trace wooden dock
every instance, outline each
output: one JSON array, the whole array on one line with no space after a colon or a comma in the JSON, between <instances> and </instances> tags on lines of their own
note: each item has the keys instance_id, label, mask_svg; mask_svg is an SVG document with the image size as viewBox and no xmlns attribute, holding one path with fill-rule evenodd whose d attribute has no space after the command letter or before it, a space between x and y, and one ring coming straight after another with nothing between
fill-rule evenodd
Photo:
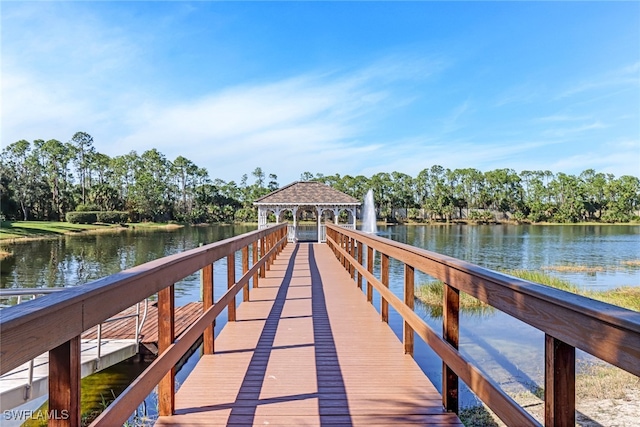
<instances>
[{"instance_id":1,"label":"wooden dock","mask_svg":"<svg viewBox=\"0 0 640 427\"><path fill-rule=\"evenodd\" d=\"M158 355L158 311L156 303L150 303L148 307L147 318L142 327L140 334L140 352L145 355ZM130 317L119 320L103 324L101 335L103 339L134 339L135 322L135 318ZM202 302L191 302L176 308L175 326L176 336L180 335L185 329L195 321L202 312ZM82 339L97 339L97 327L93 327L82 334ZM125 317L135 313L135 307L131 307L113 317Z\"/></svg>"},{"instance_id":2,"label":"wooden dock","mask_svg":"<svg viewBox=\"0 0 640 427\"><path fill-rule=\"evenodd\" d=\"M301 243L287 246L260 282L260 287L251 291L250 301L241 303L237 311L237 320L226 325L215 341L215 355L204 355L176 394L175 415L158 418L156 426L201 425L327 425L364 426L413 425L462 426L456 414L444 412L441 396L410 355L404 355L402 344L351 279L327 245Z\"/></svg>"},{"instance_id":3,"label":"wooden dock","mask_svg":"<svg viewBox=\"0 0 640 427\"><path fill-rule=\"evenodd\" d=\"M155 303L149 303L147 316L140 333L140 342L136 345L135 334L135 318L131 317L119 319L102 325L101 337L102 341L100 353L98 355L97 332L97 326L89 329L82 334L81 345L81 378L85 377L114 365L139 354L144 357L151 358L158 354L158 311ZM0 411L8 410L48 394L49 358L49 352L42 354L34 359L32 374L28 371L30 363L23 364L0 377ZM176 322L175 326L177 334L182 333L202 312L202 302L193 302L176 308ZM135 314L135 307L131 307L114 316L115 318L124 317Z\"/></svg>"},{"instance_id":4,"label":"wooden dock","mask_svg":"<svg viewBox=\"0 0 640 427\"><path fill-rule=\"evenodd\" d=\"M288 244L287 223L282 223L158 259L78 287L3 310L0 320L2 335L0 374L6 374L46 352L50 355L49 410L69 415L48 420L51 427L69 427L81 425L81 336L90 328L109 319L136 302L158 295L158 357L91 423L92 427L123 425L154 388L158 395L159 426L180 425L462 425L455 414L459 409L458 393L460 380L508 426L541 425L538 421L457 349L459 340L459 292L464 292L545 333L545 425L575 425L575 356L577 349L640 377L640 317L639 313L509 276L442 255L334 224L326 224L326 244ZM413 309L416 270L444 282L442 332L433 330ZM175 284L189 275L201 272L204 305L202 314L176 337ZM442 397L412 359L414 337L423 340L443 363ZM204 355L176 394L175 368L202 338ZM214 301L214 262L227 258L226 292ZM388 288L391 260L404 266L403 296L398 296ZM405 321L402 345L385 323L390 307ZM213 324L224 312L230 320L214 342ZM239 252L243 262L240 277L234 262ZM367 301L380 298L380 315ZM244 301L236 312L236 302L241 292ZM380 257L379 269L373 268L376 257ZM366 296L354 282L364 284Z\"/></svg>"},{"instance_id":5,"label":"wooden dock","mask_svg":"<svg viewBox=\"0 0 640 427\"><path fill-rule=\"evenodd\" d=\"M29 363L24 364L0 376L0 411L5 411L46 395L48 391L49 363L49 352L34 358L32 374L29 373ZM103 339L101 347L101 354L98 358L97 342L95 339L81 339L81 356L80 369L82 378L92 374L134 356L137 352L137 346L134 339Z\"/></svg>"}]
</instances>

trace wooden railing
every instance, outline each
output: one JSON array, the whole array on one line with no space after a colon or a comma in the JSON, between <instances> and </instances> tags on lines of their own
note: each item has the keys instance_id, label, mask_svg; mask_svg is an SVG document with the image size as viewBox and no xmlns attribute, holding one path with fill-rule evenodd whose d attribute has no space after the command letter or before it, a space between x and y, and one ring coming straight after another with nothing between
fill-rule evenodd
<instances>
[{"instance_id":1,"label":"wooden railing","mask_svg":"<svg viewBox=\"0 0 640 427\"><path fill-rule=\"evenodd\" d=\"M49 426L80 426L80 335L90 328L154 294L158 293L158 315L159 357L90 425L95 426L110 426L122 425L157 385L160 416L174 413L174 367L202 335L205 354L214 352L214 323L217 316L227 307L229 321L235 321L235 296L242 288L245 301L249 296L249 281L253 278L253 286L257 286L259 277L264 277L275 257L286 244L286 224L281 224L149 262L93 282L2 310L0 314L0 328L2 335L0 374L4 374L43 353L49 351L49 414L58 415L49 419ZM203 314L178 337L174 337L174 283L200 270L203 286ZM228 291L214 303L213 286L213 262L226 257L227 263ZM238 280L235 276L235 254L241 250L243 276ZM250 248L252 252L252 267L249 262Z\"/></svg>"},{"instance_id":2,"label":"wooden railing","mask_svg":"<svg viewBox=\"0 0 640 427\"><path fill-rule=\"evenodd\" d=\"M462 380L488 407L509 426L541 425L496 384L458 352L459 310L459 291L464 292L544 332L545 336L545 426L575 426L575 348L579 349L640 377L640 313L499 273L456 259L368 234L327 224L327 242L361 289L365 278L367 301L373 301L373 288L381 295L380 309L382 320L388 323L388 305L392 306L404 319L404 347L406 353L413 354L413 338L415 333L426 342L443 361L442 395L444 407L450 411L458 412L458 379ZM431 329L413 310L414 292L414 274L417 269L445 283L443 302L443 331L442 336ZM390 257L404 264L404 296L403 301L389 290L389 267ZM380 254L380 279L374 276L374 250ZM363 265L363 256L366 251L367 262Z\"/></svg>"}]
</instances>

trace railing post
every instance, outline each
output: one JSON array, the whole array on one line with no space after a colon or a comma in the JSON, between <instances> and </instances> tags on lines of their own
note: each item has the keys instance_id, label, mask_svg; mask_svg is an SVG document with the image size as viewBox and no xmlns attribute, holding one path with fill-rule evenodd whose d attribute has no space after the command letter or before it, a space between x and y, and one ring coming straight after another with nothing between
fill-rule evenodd
<instances>
[{"instance_id":1,"label":"railing post","mask_svg":"<svg viewBox=\"0 0 640 427\"><path fill-rule=\"evenodd\" d=\"M246 246L242 248L242 267L243 277L249 270L249 248L250 247ZM243 301L249 301L250 296L249 295L249 286L248 281L247 283L243 288Z\"/></svg>"},{"instance_id":2,"label":"railing post","mask_svg":"<svg viewBox=\"0 0 640 427\"><path fill-rule=\"evenodd\" d=\"M232 287L235 283L235 254L231 253L233 254L227 255L227 279L228 289ZM228 305L228 321L236 321L236 308L235 297Z\"/></svg>"},{"instance_id":3,"label":"railing post","mask_svg":"<svg viewBox=\"0 0 640 427\"><path fill-rule=\"evenodd\" d=\"M203 295L203 312L206 312L214 303L214 283L213 264L209 264L202 269L201 272ZM214 350L215 346L214 341L214 336L215 320L211 325L206 328L203 334L203 350L204 354L214 354Z\"/></svg>"},{"instance_id":4,"label":"railing post","mask_svg":"<svg viewBox=\"0 0 640 427\"><path fill-rule=\"evenodd\" d=\"M277 252L276 237L276 232L275 232L270 235L270 244L269 249L275 248L275 250L272 255L269 259L269 262L270 266L273 265Z\"/></svg>"},{"instance_id":5,"label":"railing post","mask_svg":"<svg viewBox=\"0 0 640 427\"><path fill-rule=\"evenodd\" d=\"M281 229L279 237L278 241L279 240L281 240L287 236L287 229L286 227L282 229ZM285 239L284 242L279 245L279 247L278 254L280 254L284 249L288 241L288 239Z\"/></svg>"},{"instance_id":6,"label":"railing post","mask_svg":"<svg viewBox=\"0 0 640 427\"><path fill-rule=\"evenodd\" d=\"M369 273L373 274L374 262L374 251L371 246L367 246L367 269ZM373 302L373 285L367 280L367 301L371 303Z\"/></svg>"},{"instance_id":7,"label":"railing post","mask_svg":"<svg viewBox=\"0 0 640 427\"><path fill-rule=\"evenodd\" d=\"M344 236L344 251L347 253L351 253L351 237L347 236ZM343 265L345 270L347 270L351 275L351 269L349 265L349 259L345 256L342 262L342 266Z\"/></svg>"},{"instance_id":8,"label":"railing post","mask_svg":"<svg viewBox=\"0 0 640 427\"><path fill-rule=\"evenodd\" d=\"M381 281L383 285L387 288L389 287L389 257L387 254L381 253ZM388 302L385 298L381 297L381 315L382 321L388 323L389 317Z\"/></svg>"},{"instance_id":9,"label":"railing post","mask_svg":"<svg viewBox=\"0 0 640 427\"><path fill-rule=\"evenodd\" d=\"M29 360L28 377L28 381L27 385L25 389L25 395L24 399L26 400L30 400L32 392L33 379L34 371L34 359Z\"/></svg>"},{"instance_id":10,"label":"railing post","mask_svg":"<svg viewBox=\"0 0 640 427\"><path fill-rule=\"evenodd\" d=\"M158 344L159 354L164 353L173 343L175 339L175 311L174 284L163 289L158 292ZM173 414L175 409L175 367L172 367L170 371L165 375L158 385L158 412L160 416L168 416Z\"/></svg>"},{"instance_id":11,"label":"railing post","mask_svg":"<svg viewBox=\"0 0 640 427\"><path fill-rule=\"evenodd\" d=\"M354 238L350 238L350 245L349 249L350 249L349 253L351 257L355 259L355 249L356 241ZM354 265L350 262L349 265L350 265L349 269L351 278L355 280L355 274L356 270Z\"/></svg>"},{"instance_id":12,"label":"railing post","mask_svg":"<svg viewBox=\"0 0 640 427\"><path fill-rule=\"evenodd\" d=\"M102 323L99 323L97 329L97 355L98 363L100 362L101 356L101 351L102 331Z\"/></svg>"},{"instance_id":13,"label":"railing post","mask_svg":"<svg viewBox=\"0 0 640 427\"><path fill-rule=\"evenodd\" d=\"M264 258L266 251L266 237L262 237L260 240L260 258ZM266 270L267 268L266 263L260 268L260 277L265 279L266 275Z\"/></svg>"},{"instance_id":14,"label":"railing post","mask_svg":"<svg viewBox=\"0 0 640 427\"><path fill-rule=\"evenodd\" d=\"M266 242L265 240L266 246L266 253L270 251L272 247L272 234L270 234L266 236ZM270 256L266 258L265 266L267 271L271 270L270 269L271 263L271 258Z\"/></svg>"},{"instance_id":15,"label":"railing post","mask_svg":"<svg viewBox=\"0 0 640 427\"><path fill-rule=\"evenodd\" d=\"M258 261L258 243L256 240L252 245L252 262L254 266ZM258 278L259 274L260 273L256 272L253 277L253 288L258 288L259 283L259 279Z\"/></svg>"},{"instance_id":16,"label":"railing post","mask_svg":"<svg viewBox=\"0 0 640 427\"><path fill-rule=\"evenodd\" d=\"M458 350L459 340L459 290L445 283L443 291L443 339ZM459 408L458 377L449 367L444 361L443 364L443 390L442 394L444 407L449 412L453 412L458 413Z\"/></svg>"},{"instance_id":17,"label":"railing post","mask_svg":"<svg viewBox=\"0 0 640 427\"><path fill-rule=\"evenodd\" d=\"M575 425L575 348L568 344L549 335L545 335L545 425L550 426L563 427Z\"/></svg>"},{"instance_id":18,"label":"railing post","mask_svg":"<svg viewBox=\"0 0 640 427\"><path fill-rule=\"evenodd\" d=\"M68 426L79 426L81 421L80 414L80 379L81 375L80 348L81 344L80 337L77 336L49 351L49 418L48 425L57 427Z\"/></svg>"},{"instance_id":19,"label":"railing post","mask_svg":"<svg viewBox=\"0 0 640 427\"><path fill-rule=\"evenodd\" d=\"M339 260L340 258L338 249L339 243L339 236L337 232L331 231L331 235L330 235L334 242L333 252L334 252L335 257Z\"/></svg>"},{"instance_id":20,"label":"railing post","mask_svg":"<svg viewBox=\"0 0 640 427\"><path fill-rule=\"evenodd\" d=\"M362 266L363 262L363 243L360 241L358 241L357 256L358 264ZM363 279L362 273L358 269L357 276L357 285L359 289L362 289L362 277Z\"/></svg>"},{"instance_id":21,"label":"railing post","mask_svg":"<svg viewBox=\"0 0 640 427\"><path fill-rule=\"evenodd\" d=\"M347 251L347 236L346 236L341 232L340 231L341 241L341 247L343 251ZM347 269L347 260L345 255L344 257L344 252L342 252L341 255L341 259L343 267L343 268Z\"/></svg>"},{"instance_id":22,"label":"railing post","mask_svg":"<svg viewBox=\"0 0 640 427\"><path fill-rule=\"evenodd\" d=\"M405 263L404 270L404 304L413 311L414 307L414 283L415 271L413 267ZM414 347L414 331L405 320L403 328L404 346L405 354L409 354L413 357Z\"/></svg>"}]
</instances>

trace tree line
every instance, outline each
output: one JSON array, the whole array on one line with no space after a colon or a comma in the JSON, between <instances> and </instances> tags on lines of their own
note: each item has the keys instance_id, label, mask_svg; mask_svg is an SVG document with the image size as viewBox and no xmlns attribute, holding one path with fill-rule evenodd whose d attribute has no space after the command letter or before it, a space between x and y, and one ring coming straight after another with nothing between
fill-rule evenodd
<instances>
[{"instance_id":1,"label":"tree line","mask_svg":"<svg viewBox=\"0 0 640 427\"><path fill-rule=\"evenodd\" d=\"M174 221L194 223L248 221L257 220L257 214L252 205L253 200L278 188L277 176L273 174L266 175L259 166L251 173L255 181L250 184L248 175L243 175L240 184L210 178L207 170L181 155L172 161L155 148L139 154L134 150L127 154L111 157L97 151L92 137L87 132L76 132L67 143L54 140L18 141L5 147L0 154L0 207L3 217L10 220L44 220L63 221L68 211L127 211L131 221Z\"/></svg>"},{"instance_id":2,"label":"tree line","mask_svg":"<svg viewBox=\"0 0 640 427\"><path fill-rule=\"evenodd\" d=\"M64 220L66 213L77 210L126 211L132 221L175 221L192 223L257 221L257 212L252 202L279 187L277 175L267 174L259 167L249 174L244 174L239 183L211 178L207 170L180 155L172 161L155 149L110 157L95 150L92 136L85 132L76 132L67 143L54 140L18 141L5 147L0 154L0 215L8 220ZM581 221L624 222L637 219L640 206L640 178L627 175L619 177L587 169L578 176L548 171L523 171L519 173L511 169L500 169L484 172L471 168L450 170L436 164L421 171L415 178L401 172L379 173L371 177L303 172L300 181L314 180L322 182L361 200L369 189L373 189L378 216L386 220L412 219L447 220L463 218L485 221L506 218L522 221L576 222Z\"/></svg>"},{"instance_id":3,"label":"tree line","mask_svg":"<svg viewBox=\"0 0 640 427\"><path fill-rule=\"evenodd\" d=\"M401 172L379 173L369 178L362 176L321 176L305 172L301 178L319 180L355 197L362 199L368 190L372 188L378 216L392 221L397 219L398 213L410 219L449 220L460 218L483 221L510 219L515 221L572 223L582 221L615 222L626 222L639 219L640 201L640 178L627 175L617 178L612 174L599 173L592 169L585 170L578 176L548 171L523 171L519 173L512 169L500 169L484 172L474 168L450 169L437 165L421 170L415 178Z\"/></svg>"}]
</instances>

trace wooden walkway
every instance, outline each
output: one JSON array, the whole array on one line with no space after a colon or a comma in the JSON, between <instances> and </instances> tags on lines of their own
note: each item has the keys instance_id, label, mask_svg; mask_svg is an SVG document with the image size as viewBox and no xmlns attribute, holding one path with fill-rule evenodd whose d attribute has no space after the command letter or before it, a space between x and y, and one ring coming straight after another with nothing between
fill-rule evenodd
<instances>
[{"instance_id":1,"label":"wooden walkway","mask_svg":"<svg viewBox=\"0 0 640 427\"><path fill-rule=\"evenodd\" d=\"M228 323L215 340L215 354L203 356L177 393L175 415L158 419L156 426L284 425L307 426L333 425L354 426L427 425L440 426L462 426L455 414L444 412L440 395L411 357L405 354L401 343L360 291L326 245L302 244L289 244L267 273L267 278L260 280L260 288L251 290L251 301L242 303L237 309L237 321Z\"/></svg>"}]
</instances>

